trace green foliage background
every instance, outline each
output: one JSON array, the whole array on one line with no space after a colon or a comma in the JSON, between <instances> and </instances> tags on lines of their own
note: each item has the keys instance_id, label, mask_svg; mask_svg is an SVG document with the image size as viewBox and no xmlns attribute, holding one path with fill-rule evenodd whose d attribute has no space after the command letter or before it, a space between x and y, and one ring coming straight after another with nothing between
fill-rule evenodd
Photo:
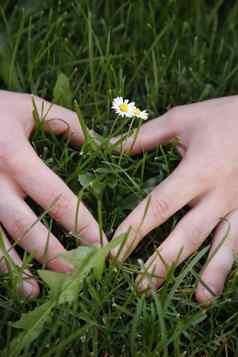
<instances>
[{"instance_id":1,"label":"green foliage background","mask_svg":"<svg viewBox=\"0 0 238 357\"><path fill-rule=\"evenodd\" d=\"M119 95L135 99L143 107L148 108L151 117L157 116L173 106L225 95L238 94L238 5L237 1L141 0L136 1L82 0L75 1L42 0L2 1L0 3L0 84L3 89L33 93L73 109L73 99L77 100L88 126L107 138L127 129L126 124L116 123L110 109L112 98ZM34 264L32 270L42 283L42 294L38 300L28 302L16 296L13 276L2 276L0 284L0 342L1 356L150 356L238 356L237 332L238 328L237 272L235 266L223 296L207 309L198 306L193 297L199 271L207 253L207 245L180 268L172 271L159 296L155 293L150 301L143 296L139 296L134 289L134 277L138 269L137 258L146 259L166 236L187 208L147 237L125 266L117 267L108 264L101 275L90 274L83 280L81 289L71 303L55 304L42 273L38 275L36 270L42 268ZM107 148L97 150L89 143L84 144L81 149L72 148L64 138L56 138L51 134L45 135L39 127L32 138L32 144L44 161L78 194L83 191L83 198L96 217L101 219L104 230L110 238L120 222L141 199L170 173L178 163L179 158L172 145L160 146L152 152L136 157L116 156ZM73 238L46 215L43 219L69 250L77 246ZM41 208L29 200L36 213L42 213ZM25 320L14 325L23 316L29 316ZM46 316L46 320L40 320L40 316Z\"/></svg>"}]
</instances>

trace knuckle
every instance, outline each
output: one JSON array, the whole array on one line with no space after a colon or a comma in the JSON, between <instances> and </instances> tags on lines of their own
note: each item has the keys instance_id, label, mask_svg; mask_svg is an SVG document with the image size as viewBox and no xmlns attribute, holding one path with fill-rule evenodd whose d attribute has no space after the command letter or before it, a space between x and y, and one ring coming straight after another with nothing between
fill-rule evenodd
<instances>
[{"instance_id":1,"label":"knuckle","mask_svg":"<svg viewBox=\"0 0 238 357\"><path fill-rule=\"evenodd\" d=\"M217 271L221 274L218 274L222 277L226 277L230 270L232 266L233 261L233 257L230 262L225 261L223 262L224 261L219 262L219 266L217 267Z\"/></svg>"},{"instance_id":2,"label":"knuckle","mask_svg":"<svg viewBox=\"0 0 238 357\"><path fill-rule=\"evenodd\" d=\"M22 236L26 233L27 230L30 226L28 221L26 221L21 217L14 217L11 222L11 229L10 227L11 234L16 240L20 240Z\"/></svg>"},{"instance_id":3,"label":"knuckle","mask_svg":"<svg viewBox=\"0 0 238 357\"><path fill-rule=\"evenodd\" d=\"M80 224L77 230L79 234L83 234L82 235L92 230L94 230L95 226L94 222L88 221L85 222L84 220L84 222Z\"/></svg>"},{"instance_id":4,"label":"knuckle","mask_svg":"<svg viewBox=\"0 0 238 357\"><path fill-rule=\"evenodd\" d=\"M1 137L0 140L0 167L5 167L10 161L12 157L13 159L16 155L17 150L16 149L14 144L12 144L10 140L7 140L8 136L4 137Z\"/></svg>"},{"instance_id":5,"label":"knuckle","mask_svg":"<svg viewBox=\"0 0 238 357\"><path fill-rule=\"evenodd\" d=\"M194 237L196 240L203 235L203 231L202 226L195 223L190 223L190 227L189 229L191 237Z\"/></svg>"},{"instance_id":6,"label":"knuckle","mask_svg":"<svg viewBox=\"0 0 238 357\"><path fill-rule=\"evenodd\" d=\"M61 196L55 203L51 209L50 210L51 215L53 216L56 221L60 221L64 215L66 215L69 210L71 205L71 201L65 196ZM53 201L52 199L51 203Z\"/></svg>"},{"instance_id":7,"label":"knuckle","mask_svg":"<svg viewBox=\"0 0 238 357\"><path fill-rule=\"evenodd\" d=\"M180 232L179 236L184 237L188 237L189 250L193 252L198 249L201 243L204 233L202 226L203 225L197 225L199 224L189 222L189 226L184 224L180 225Z\"/></svg>"},{"instance_id":8,"label":"knuckle","mask_svg":"<svg viewBox=\"0 0 238 357\"><path fill-rule=\"evenodd\" d=\"M202 229L198 226L192 226L194 227L190 227L190 234L189 243L192 251L194 251L198 249L200 247L202 235L203 235Z\"/></svg>"},{"instance_id":9,"label":"knuckle","mask_svg":"<svg viewBox=\"0 0 238 357\"><path fill-rule=\"evenodd\" d=\"M22 144L24 139L23 134L23 132L21 126L16 122L11 122L11 117L9 117L9 120L5 126L4 124L3 131L0 136L0 165L1 169L3 167L7 168L14 167L14 163L21 157L23 151L23 147Z\"/></svg>"},{"instance_id":10,"label":"knuckle","mask_svg":"<svg viewBox=\"0 0 238 357\"><path fill-rule=\"evenodd\" d=\"M168 217L170 214L170 205L166 199L154 197L155 198L151 198L151 208L152 214L156 217L158 217L161 221L165 221Z\"/></svg>"}]
</instances>

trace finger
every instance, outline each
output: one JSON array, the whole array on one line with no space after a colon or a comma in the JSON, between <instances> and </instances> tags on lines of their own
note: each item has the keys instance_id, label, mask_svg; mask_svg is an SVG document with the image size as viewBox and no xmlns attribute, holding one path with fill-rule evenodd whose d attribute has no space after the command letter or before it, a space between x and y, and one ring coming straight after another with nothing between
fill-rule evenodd
<instances>
[{"instance_id":1,"label":"finger","mask_svg":"<svg viewBox=\"0 0 238 357\"><path fill-rule=\"evenodd\" d=\"M165 114L159 117L148 122L142 126L137 130L129 137L121 142L122 136L112 139L113 144L118 142L120 146L121 151L125 152L129 152L135 154L148 150L152 149L160 144L167 143L177 135L178 135L180 123L179 120L175 120L175 116L171 115L172 111L170 111Z\"/></svg>"},{"instance_id":2,"label":"finger","mask_svg":"<svg viewBox=\"0 0 238 357\"><path fill-rule=\"evenodd\" d=\"M32 120L33 104L34 103L36 110L36 114L40 120L44 120L45 124L45 129L48 131L52 131L57 134L65 134L69 137L72 142L76 144L80 144L84 142L84 137L82 129L77 115L75 112L63 107L49 102L42 98L36 96L32 96L28 94L21 94L17 93L17 99L21 108L21 116L27 118L29 117L30 121ZM28 133L28 129L31 131L32 128L25 128Z\"/></svg>"},{"instance_id":3,"label":"finger","mask_svg":"<svg viewBox=\"0 0 238 357\"><path fill-rule=\"evenodd\" d=\"M127 238L123 244L123 248L119 247L113 250L112 255L115 256L120 260L125 259L135 248L142 239L146 235L155 228L158 227L177 211L183 207L195 197L200 194L202 187L202 181L199 176L201 175L192 164L184 160L180 164L171 175L155 188L149 196L141 202L119 227L116 232L115 236L118 236L122 234L127 234Z\"/></svg>"},{"instance_id":4,"label":"finger","mask_svg":"<svg viewBox=\"0 0 238 357\"><path fill-rule=\"evenodd\" d=\"M7 164L9 173L26 193L30 196L40 205L46 210L48 210L50 214L55 220L63 225L67 230L75 232L82 236L81 238L83 243L97 244L101 244L101 236L99 227L92 215L82 202L79 203L77 197L58 176L49 169L40 159L27 141L23 141L19 143L19 152L14 156L8 159ZM104 234L102 238L105 244L106 240Z\"/></svg>"},{"instance_id":5,"label":"finger","mask_svg":"<svg viewBox=\"0 0 238 357\"><path fill-rule=\"evenodd\" d=\"M198 284L196 292L196 297L199 302L206 305L210 304L214 299L222 293L227 276L231 270L234 260L236 253L237 255L238 247L237 241L238 235L238 209L227 215L225 220L221 223L218 226L215 233L207 264L206 264L201 276L201 282ZM209 287L209 290L205 287Z\"/></svg>"},{"instance_id":6,"label":"finger","mask_svg":"<svg viewBox=\"0 0 238 357\"><path fill-rule=\"evenodd\" d=\"M65 262L59 255L65 252L63 245L57 240L37 218L36 216L26 203L18 196L13 192L5 190L4 195L4 201L0 202L0 220L10 236L16 240L18 244L26 250L41 263L46 265L51 269L56 271L65 272L72 271L72 266Z\"/></svg>"},{"instance_id":7,"label":"finger","mask_svg":"<svg viewBox=\"0 0 238 357\"><path fill-rule=\"evenodd\" d=\"M20 267L22 266L22 262L16 251L12 247L3 230L0 225L0 236L1 246L5 248L4 249L0 249L0 271L6 273L9 271L9 267L11 266L11 263L16 265L16 266ZM18 286L18 290L20 294L26 297L33 297L31 298L38 296L39 292L39 286L37 282L32 276L32 275L28 269L24 269L22 273L22 277L20 285Z\"/></svg>"},{"instance_id":8,"label":"finger","mask_svg":"<svg viewBox=\"0 0 238 357\"><path fill-rule=\"evenodd\" d=\"M178 144L176 144L176 148L178 152L181 156L183 159L184 155L185 157L186 151L187 150L185 146L180 143Z\"/></svg>"},{"instance_id":9,"label":"finger","mask_svg":"<svg viewBox=\"0 0 238 357\"><path fill-rule=\"evenodd\" d=\"M69 137L70 141L75 144L82 144L84 141L84 136L79 119L76 113L66 108L47 102L42 99L38 99L39 103L38 108L41 103L44 102L48 112L43 119L45 122L45 130L54 132L56 134L66 134L67 137Z\"/></svg>"},{"instance_id":10,"label":"finger","mask_svg":"<svg viewBox=\"0 0 238 357\"><path fill-rule=\"evenodd\" d=\"M138 277L137 281L139 290L143 290L152 287L160 287L173 263L179 264L196 251L216 226L221 218L224 216L226 208L223 205L214 194L208 194L205 198L198 203L197 206L190 210L177 225L174 230L170 233L169 237L165 240L145 264L145 270ZM150 279L149 274L154 274L154 277Z\"/></svg>"}]
</instances>

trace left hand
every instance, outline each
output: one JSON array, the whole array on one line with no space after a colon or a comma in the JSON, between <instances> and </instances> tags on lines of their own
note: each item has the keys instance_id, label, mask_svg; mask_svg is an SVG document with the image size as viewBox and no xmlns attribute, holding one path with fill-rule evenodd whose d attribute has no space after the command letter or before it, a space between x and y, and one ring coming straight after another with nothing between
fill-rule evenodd
<instances>
[{"instance_id":1,"label":"left hand","mask_svg":"<svg viewBox=\"0 0 238 357\"><path fill-rule=\"evenodd\" d=\"M149 196L142 201L117 229L115 236L125 233L129 233L126 242L118 257L119 261L125 259L148 233L160 225L181 208L188 204L193 208L182 218L175 228L145 264L146 270L154 276L150 278L141 272L137 280L139 289L142 290L160 286L165 278L169 268L175 262L180 263L196 251L215 228L215 232L209 255L211 259L202 272L201 278L205 285L199 282L196 292L196 297L199 302L207 304L222 292L226 278L231 269L238 250L238 122L237 118L238 108L238 96L232 96L174 108L161 117L153 120L142 126L135 137L131 136L122 145L122 150L131 152L135 154L167 142L176 137L180 140L178 148L183 157L181 162L171 175L155 188ZM115 256L118 252L118 246L111 254ZM221 242L220 248L215 251Z\"/></svg>"},{"instance_id":2,"label":"left hand","mask_svg":"<svg viewBox=\"0 0 238 357\"><path fill-rule=\"evenodd\" d=\"M29 138L35 128L35 121L32 114L32 96L28 94L0 91L0 117L1 121L0 134L0 258L0 271L6 272L15 265L19 267L22 278L19 279L18 289L21 294L31 298L39 294L39 285L30 272L24 265L20 257L9 239L11 237L34 258L52 270L60 272L67 272L73 269L61 256L65 251L64 246L49 230L41 221L27 204L24 199L29 196L45 210L50 216L67 230L79 235L82 243L93 245L100 245L102 237L105 244L106 236L100 234L100 228L93 216L86 207L70 189L40 158L29 143ZM84 135L77 116L75 112L57 105L53 105L42 98L34 97L35 105L44 129L59 134L67 134L70 139L76 146L84 142ZM1 224L6 230L1 229Z\"/></svg>"}]
</instances>

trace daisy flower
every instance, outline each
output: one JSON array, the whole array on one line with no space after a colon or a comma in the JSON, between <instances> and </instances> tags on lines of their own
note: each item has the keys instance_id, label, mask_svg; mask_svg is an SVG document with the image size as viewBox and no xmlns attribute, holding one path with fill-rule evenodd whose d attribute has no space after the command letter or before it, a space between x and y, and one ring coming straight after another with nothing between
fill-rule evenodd
<instances>
[{"instance_id":1,"label":"daisy flower","mask_svg":"<svg viewBox=\"0 0 238 357\"><path fill-rule=\"evenodd\" d=\"M134 107L133 116L134 116L143 120L147 120L148 118L148 112L145 110L141 111L138 107Z\"/></svg>"},{"instance_id":2,"label":"daisy flower","mask_svg":"<svg viewBox=\"0 0 238 357\"><path fill-rule=\"evenodd\" d=\"M112 109L119 115L122 117L133 117L133 112L135 108L135 106L134 102L129 102L129 100L128 99L124 99L121 97L115 97L112 104Z\"/></svg>"}]
</instances>

